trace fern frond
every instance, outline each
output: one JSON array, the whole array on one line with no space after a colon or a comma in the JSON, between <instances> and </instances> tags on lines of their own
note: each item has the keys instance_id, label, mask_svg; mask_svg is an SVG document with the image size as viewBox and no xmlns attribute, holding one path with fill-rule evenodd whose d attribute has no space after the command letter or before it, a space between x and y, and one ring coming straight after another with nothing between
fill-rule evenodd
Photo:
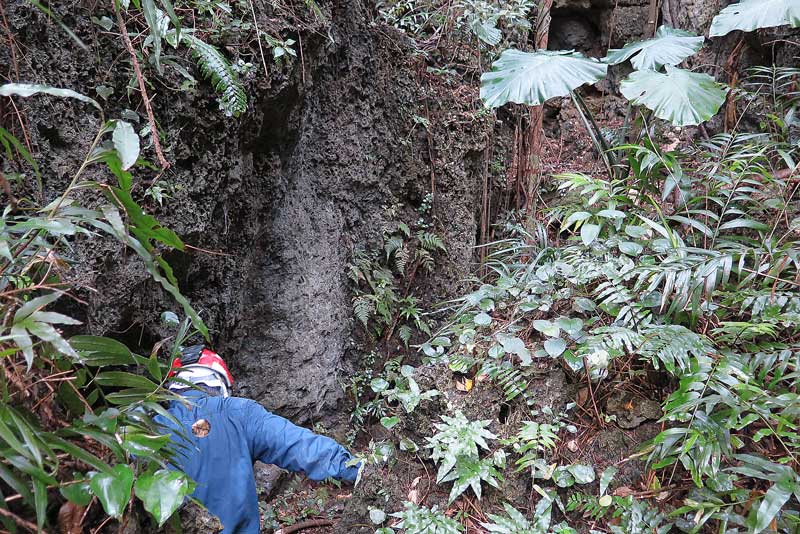
<instances>
[{"instance_id":1,"label":"fern frond","mask_svg":"<svg viewBox=\"0 0 800 534\"><path fill-rule=\"evenodd\" d=\"M474 358L465 354L458 353L450 356L449 361L449 367L453 372L467 373L478 361Z\"/></svg>"},{"instance_id":2,"label":"fern frond","mask_svg":"<svg viewBox=\"0 0 800 534\"><path fill-rule=\"evenodd\" d=\"M524 470L532 466L537 460L541 459L543 454L548 451L555 449L559 427L553 425L529 421L525 421L523 426L514 439L515 443L515 451L523 456L515 462L519 471Z\"/></svg>"},{"instance_id":3,"label":"fern frond","mask_svg":"<svg viewBox=\"0 0 800 534\"><path fill-rule=\"evenodd\" d=\"M611 508L610 506L601 506L598 497L578 491L570 495L567 501L566 506L567 512L579 512L584 518L596 521L604 517Z\"/></svg>"},{"instance_id":4,"label":"fern frond","mask_svg":"<svg viewBox=\"0 0 800 534\"><path fill-rule=\"evenodd\" d=\"M400 247L395 253L394 256L395 263L395 267L398 273L402 275L405 275L406 270L410 257L408 250L404 247Z\"/></svg>"},{"instance_id":5,"label":"fern frond","mask_svg":"<svg viewBox=\"0 0 800 534\"><path fill-rule=\"evenodd\" d=\"M445 245L442 239L437 235L430 232L418 232L416 236L419 241L422 248L428 251L446 251Z\"/></svg>"},{"instance_id":6,"label":"fern frond","mask_svg":"<svg viewBox=\"0 0 800 534\"><path fill-rule=\"evenodd\" d=\"M398 330L398 336L403 342L407 348L413 333L413 329L407 325L401 325Z\"/></svg>"},{"instance_id":7,"label":"fern frond","mask_svg":"<svg viewBox=\"0 0 800 534\"><path fill-rule=\"evenodd\" d=\"M229 116L237 117L247 110L247 97L244 89L230 63L217 48L188 33L181 33L181 40L187 43L190 48L203 76L210 80L215 89L220 95L218 99L221 109Z\"/></svg>"},{"instance_id":8,"label":"fern frond","mask_svg":"<svg viewBox=\"0 0 800 534\"><path fill-rule=\"evenodd\" d=\"M657 370L661 363L669 373L676 374L676 368L681 371L687 371L691 368L692 358L700 357L711 350L711 345L706 338L682 326L674 325L659 325L650 327L643 332L644 342L639 351L640 356L649 360Z\"/></svg>"},{"instance_id":9,"label":"fern frond","mask_svg":"<svg viewBox=\"0 0 800 534\"><path fill-rule=\"evenodd\" d=\"M493 361L485 361L480 374L486 374L491 379L503 390L506 401L510 402L517 397L525 394L528 387L528 382L524 376L519 370L507 365L503 365Z\"/></svg>"},{"instance_id":10,"label":"fern frond","mask_svg":"<svg viewBox=\"0 0 800 534\"><path fill-rule=\"evenodd\" d=\"M370 318L375 312L375 307L373 302L369 299L363 296L360 296L353 299L353 311L356 318L366 327Z\"/></svg>"},{"instance_id":11,"label":"fern frond","mask_svg":"<svg viewBox=\"0 0 800 534\"><path fill-rule=\"evenodd\" d=\"M421 265L425 271L429 273L433 272L435 265L435 261L431 253L426 250L418 249L416 253L418 259Z\"/></svg>"},{"instance_id":12,"label":"fern frond","mask_svg":"<svg viewBox=\"0 0 800 534\"><path fill-rule=\"evenodd\" d=\"M386 255L387 260L391 257L393 253L402 248L404 244L402 237L396 235L391 237L385 241L384 248Z\"/></svg>"}]
</instances>

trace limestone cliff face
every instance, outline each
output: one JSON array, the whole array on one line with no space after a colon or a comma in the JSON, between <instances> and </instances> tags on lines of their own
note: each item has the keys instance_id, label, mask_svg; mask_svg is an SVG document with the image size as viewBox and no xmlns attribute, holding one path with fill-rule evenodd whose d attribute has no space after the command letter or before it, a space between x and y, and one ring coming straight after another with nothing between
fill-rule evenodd
<instances>
[{"instance_id":1,"label":"limestone cliff face","mask_svg":"<svg viewBox=\"0 0 800 534\"><path fill-rule=\"evenodd\" d=\"M230 360L240 394L254 398L281 414L307 423L335 407L343 395L338 375L351 356L353 323L347 267L355 247L377 246L391 205L418 206L433 184L437 193L434 215L450 252L428 284L428 299L444 298L468 272L476 236L482 162L492 124L484 119L454 130L449 126L429 138L412 118L425 115L422 91L415 75L419 65L402 33L374 24L374 6L363 0L320 1L329 20L322 24L297 30L266 0L254 3L263 28L280 23L302 43L302 57L287 66L270 65L268 77L260 69L245 79L250 100L248 111L238 119L227 118L218 110L211 86L202 80L194 91L178 91L182 78L169 69L162 79L148 69L153 105L171 169L161 176L146 170L136 172L138 195L146 209L193 246L215 252L167 252L183 290L208 324L216 348ZM147 124L139 96L126 90L132 74L123 45L115 35L90 22L91 17L113 16L105 4L52 2L50 7L91 47L91 53L78 48L55 24L24 2L9 3L6 9L14 39L28 53L18 61L20 81L67 87L97 98L95 87L102 84L115 90L103 103L107 118L138 117L137 130ZM83 284L86 307L69 311L84 320L91 333L115 336L144 351L170 332L159 325L160 312L178 308L150 278L135 256L117 246L78 242L71 274ZM17 101L45 176L46 196L53 196L68 182L100 124L92 110L68 100L37 98ZM169 194L161 206L142 192L155 181ZM452 95L429 92L430 109L447 109ZM201 79L185 50L165 51ZM103 183L110 175L99 168L86 175ZM0 64L11 64L7 49L0 51ZM222 48L235 58L236 46ZM142 154L155 162L151 147ZM260 66L259 56L248 58Z\"/></svg>"}]
</instances>

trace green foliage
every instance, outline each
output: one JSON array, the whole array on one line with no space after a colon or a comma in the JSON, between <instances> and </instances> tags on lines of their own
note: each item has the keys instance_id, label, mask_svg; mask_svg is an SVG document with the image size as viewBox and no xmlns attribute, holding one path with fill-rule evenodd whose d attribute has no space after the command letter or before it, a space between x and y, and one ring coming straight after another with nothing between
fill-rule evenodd
<instances>
[{"instance_id":1,"label":"green foliage","mask_svg":"<svg viewBox=\"0 0 800 534\"><path fill-rule=\"evenodd\" d=\"M541 423L530 421L524 421L522 427L514 438L507 440L507 443L512 445L515 452L522 457L515 462L519 470L523 470L532 466L534 461L540 458L545 454L554 450L559 439L557 435L562 425L556 424Z\"/></svg>"},{"instance_id":2,"label":"green foliage","mask_svg":"<svg viewBox=\"0 0 800 534\"><path fill-rule=\"evenodd\" d=\"M620 88L623 95L635 105L641 105L653 111L656 117L666 120L677 126L697 125L708 120L716 114L725 100L727 92L708 75L701 73L694 73L667 65L665 73L653 71L636 71L621 83Z\"/></svg>"},{"instance_id":3,"label":"green foliage","mask_svg":"<svg viewBox=\"0 0 800 534\"><path fill-rule=\"evenodd\" d=\"M180 38L190 47L203 75L212 82L216 90L220 95L219 100L220 108L226 115L236 117L247 110L247 96L239 80L237 74L233 69L229 61L213 46L188 33L183 33Z\"/></svg>"},{"instance_id":4,"label":"green foliage","mask_svg":"<svg viewBox=\"0 0 800 534\"><path fill-rule=\"evenodd\" d=\"M455 481L450 494L450 503L469 487L473 489L477 497L481 498L481 480L497 488L502 478L496 468L504 466L505 460L504 455L494 455L488 458L480 459L479 448L489 450L488 440L496 439L495 435L485 428L492 422L490 420L470 421L458 410L453 417L441 415L442 423L433 424L438 431L434 436L426 438L428 442L427 448L432 449L431 457L439 466L437 474L437 482Z\"/></svg>"},{"instance_id":5,"label":"green foliage","mask_svg":"<svg viewBox=\"0 0 800 534\"><path fill-rule=\"evenodd\" d=\"M613 534L666 534L673 531L673 523L667 523L666 517L658 509L651 506L645 501L629 497L624 501L618 501L620 507L624 510L619 515L619 525L610 525L610 529Z\"/></svg>"},{"instance_id":6,"label":"green foliage","mask_svg":"<svg viewBox=\"0 0 800 534\"><path fill-rule=\"evenodd\" d=\"M394 387L389 388L387 381L382 378L373 380L371 384L372 390L382 395L390 402L398 401L402 406L407 414L414 411L420 402L434 398L441 393L436 390L430 390L422 391L413 376L415 369L407 365L400 367L400 375L395 375L389 374L387 378L394 382ZM385 390L383 384L387 384Z\"/></svg>"},{"instance_id":7,"label":"green foliage","mask_svg":"<svg viewBox=\"0 0 800 534\"><path fill-rule=\"evenodd\" d=\"M178 290L170 269L155 246L183 248L181 240L144 212L131 196L132 175L122 168L133 166L138 159L139 139L127 123L112 121L104 124L88 150L88 155L65 190L47 206L13 212L8 206L0 219L0 254L2 261L0 283L4 318L0 340L4 368L0 401L0 478L21 497L20 505L35 516L39 527L46 526L49 488L58 488L64 497L84 507L95 496L108 515L120 519L136 494L161 524L176 510L182 499L163 500L156 507L144 488L151 473L166 466L171 455L168 437L162 436L149 413L167 414L160 404L175 397L162 387L167 367L157 359L157 349L149 358L133 354L125 345L107 338L79 335L69 337L60 329L80 333L80 321L51 309L74 290L73 282L61 275L72 244L88 238L111 240L134 249L165 289L179 296L186 309L196 320L195 326L204 332L205 326ZM96 105L95 101L65 89L15 84L0 87L0 94L30 95L43 94L73 98ZM80 180L84 171L102 162L119 180L118 188ZM170 483L189 489L189 481L182 472L170 472ZM60 421L55 425L51 403L59 403ZM99 147L104 137L113 132L110 148ZM6 530L15 531L13 523L3 517ZM17 144L6 131L4 139L15 148ZM76 198L87 200L93 207L83 207ZM53 384L42 397L42 383ZM32 199L24 199L25 205L36 206ZM140 491L131 492L141 479ZM16 366L24 361L27 372ZM184 338L180 334L172 351ZM110 194L106 200L97 190ZM83 474L72 469L88 469ZM131 465L133 454L138 461Z\"/></svg>"},{"instance_id":8,"label":"green foliage","mask_svg":"<svg viewBox=\"0 0 800 534\"><path fill-rule=\"evenodd\" d=\"M609 49L607 55L603 61L611 65L615 65L631 59L632 66L637 70L657 70L666 65L677 65L687 58L698 52L704 43L704 38L690 32L665 26L660 26L653 39L631 43L620 49Z\"/></svg>"},{"instance_id":9,"label":"green foliage","mask_svg":"<svg viewBox=\"0 0 800 534\"><path fill-rule=\"evenodd\" d=\"M538 2L534 0L460 0L444 3L428 0L381 0L377 4L379 14L383 21L405 32L410 36L423 41L438 33L443 33L449 42L459 46L465 43L485 49L491 54L500 44L511 45L524 42L532 29L530 19Z\"/></svg>"},{"instance_id":10,"label":"green foliage","mask_svg":"<svg viewBox=\"0 0 800 534\"><path fill-rule=\"evenodd\" d=\"M407 347L416 331L430 335L430 327L419 305L417 297L413 295L411 286L419 272L428 273L433 271L437 256L446 252L442 238L429 230L430 225L425 218L429 211L431 199L429 194L417 211L421 215L413 230L407 223L399 223L383 232L381 250L357 251L348 270L348 277L354 283L353 314L373 337L388 340L395 334Z\"/></svg>"},{"instance_id":11,"label":"green foliage","mask_svg":"<svg viewBox=\"0 0 800 534\"><path fill-rule=\"evenodd\" d=\"M795 27L800 26L800 6L794 0L742 0L725 8L713 19L710 31L710 37L716 37L723 36L734 30L739 30L749 32L757 29L788 25Z\"/></svg>"},{"instance_id":12,"label":"green foliage","mask_svg":"<svg viewBox=\"0 0 800 534\"><path fill-rule=\"evenodd\" d=\"M151 473L142 474L136 481L135 488L136 495L142 500L144 507L157 521L160 527L167 521L183 502L190 493L192 486L184 474L171 470L162 469Z\"/></svg>"},{"instance_id":13,"label":"green foliage","mask_svg":"<svg viewBox=\"0 0 800 534\"><path fill-rule=\"evenodd\" d=\"M540 50L532 53L511 49L503 52L498 60L493 64L491 72L484 73L481 77L481 98L488 107L499 107L509 102L533 105L540 105L550 98L567 95L573 90L580 86L588 83L592 84L602 79L606 75L607 65L576 52L559 52Z\"/></svg>"},{"instance_id":14,"label":"green foliage","mask_svg":"<svg viewBox=\"0 0 800 534\"><path fill-rule=\"evenodd\" d=\"M656 116L679 126L700 124L716 114L725 100L727 90L722 88L708 75L686 71L674 66L698 51L703 43L703 37L662 25L653 39L630 43L623 48L609 50L603 64L571 51L550 51L542 50L530 53L512 49L505 50L492 66L492 70L481 75L481 98L486 106L493 108L512 102L531 105L540 105L550 98L573 95L580 113L596 147L606 160L609 174L614 174L607 152L607 144L586 106L574 92L580 86L587 83L593 84L605 78L608 64L617 64L630 59L636 70L621 83L621 93L634 105L640 105L654 112ZM663 67L667 68L665 73L656 70Z\"/></svg>"},{"instance_id":15,"label":"green foliage","mask_svg":"<svg viewBox=\"0 0 800 534\"><path fill-rule=\"evenodd\" d=\"M293 47L296 42L292 39L282 39L276 38L264 32L262 35L267 44L272 48L273 59L277 65L282 61L289 63L288 62L297 57L297 54Z\"/></svg>"},{"instance_id":16,"label":"green foliage","mask_svg":"<svg viewBox=\"0 0 800 534\"><path fill-rule=\"evenodd\" d=\"M403 511L390 514L390 515L401 520L395 527L404 529L405 534L457 534L465 531L461 524L447 517L435 506L431 508L423 507L417 505L411 502L405 502Z\"/></svg>"},{"instance_id":17,"label":"green foliage","mask_svg":"<svg viewBox=\"0 0 800 534\"><path fill-rule=\"evenodd\" d=\"M578 491L571 494L567 500L565 510L570 513L574 512L579 514L584 518L593 521L598 521L606 516L615 509L612 504L616 501L611 497L611 502L601 502L599 497ZM618 504L623 500L617 496L616 500Z\"/></svg>"},{"instance_id":18,"label":"green foliage","mask_svg":"<svg viewBox=\"0 0 800 534\"><path fill-rule=\"evenodd\" d=\"M70 89L60 88L45 85L17 83L10 83L0 86L0 96L19 96L25 98L39 94L47 94L53 96L71 98L90 104L102 112L102 108L97 101Z\"/></svg>"},{"instance_id":19,"label":"green foliage","mask_svg":"<svg viewBox=\"0 0 800 534\"><path fill-rule=\"evenodd\" d=\"M508 503L504 503L504 507L507 517L490 514L488 516L492 523L481 523L489 532L501 534L539 534L541 530L534 529L533 525L517 510Z\"/></svg>"},{"instance_id":20,"label":"green foliage","mask_svg":"<svg viewBox=\"0 0 800 534\"><path fill-rule=\"evenodd\" d=\"M473 291L449 304L450 319L422 349L431 362L445 362L456 372L488 376L512 400L525 395L533 363L555 358L572 370L579 381L588 378L601 389L658 370L670 377L670 392L663 406L665 428L643 450L660 480L684 480L696 486L674 515L680 527L696 533L705 528L757 532L772 528L791 530L800 504L794 468L800 443L796 389L800 300L796 296L800 259L794 214L793 183L776 177L775 169L796 169L796 150L780 126L771 134L721 133L681 153L662 151L646 125L647 137L641 144L623 146L634 174L624 179L573 174L557 176L559 197L547 212L562 241L556 249L537 227L531 235L509 226L509 238L487 245L488 276L476 281ZM643 501L602 495L572 505L577 512L612 522L613 532L667 532L672 528L664 513ZM544 457L557 432L551 420L530 424L530 448L519 462L531 469L535 478L563 487L595 478L583 466L548 464ZM759 97L738 92L737 96L788 116L797 108L791 70L760 69L754 72L753 90L770 87ZM522 446L524 429L507 443ZM549 429L544 445L540 440L541 428Z\"/></svg>"}]
</instances>

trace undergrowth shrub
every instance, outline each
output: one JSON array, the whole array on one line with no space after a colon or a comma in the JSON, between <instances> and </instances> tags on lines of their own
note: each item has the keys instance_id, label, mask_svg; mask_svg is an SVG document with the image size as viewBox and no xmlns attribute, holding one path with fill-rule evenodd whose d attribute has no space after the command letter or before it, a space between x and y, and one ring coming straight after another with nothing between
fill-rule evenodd
<instances>
[{"instance_id":1,"label":"undergrowth shrub","mask_svg":"<svg viewBox=\"0 0 800 534\"><path fill-rule=\"evenodd\" d=\"M556 177L561 201L545 215L547 223L528 232L519 227L508 227L509 238L489 244L486 264L491 272L474 291L451 303L449 320L422 349L427 358L480 381L482 376L498 384L509 401L527 394L528 384L542 361L559 360L597 394L608 384L640 379L653 369L668 375L672 385L663 405L664 430L642 448L660 488L688 482L695 489L667 491L667 511L662 510L637 498L572 501L571 508L599 520L607 516L607 507L620 505L611 528L613 532L698 532L705 528L792 531L797 528L800 499L797 378L800 355L798 296L800 261L797 211L797 148L779 130L771 134L730 133L717 135L682 153L671 155L668 164L632 166L629 177L605 179L575 173ZM528 423L519 432L532 434L530 452L546 452L558 436L542 422ZM522 458L522 464L546 472L546 461ZM656 143L645 143L648 156L664 161ZM629 155L642 161L642 150L628 146Z\"/></svg>"},{"instance_id":2,"label":"undergrowth shrub","mask_svg":"<svg viewBox=\"0 0 800 534\"><path fill-rule=\"evenodd\" d=\"M136 496L158 525L164 524L192 490L194 484L182 473L165 469L171 455L168 439L150 417L154 414L169 415L160 403L175 398L164 386L169 358L189 332L189 321L184 322L167 358L159 357L159 346L148 356L134 355L125 345L113 339L82 335L79 321L58 311L56 306L67 299L82 303L76 294L79 288L69 267L74 246L86 246L90 240L114 242L135 252L155 280L182 305L198 332L207 337L206 327L180 291L170 267L162 257L163 250L185 248L179 237L141 209L132 196L133 176L129 170L139 161L139 139L127 122L101 120L102 126L67 187L44 206L27 197L19 199L16 206L8 205L0 218L0 294L2 298L0 405L0 479L12 493L3 495L1 521L7 531L54 529L52 503L65 501L79 519L89 513L95 498L107 516L121 520ZM96 101L71 91L44 86L10 84L0 87L0 94L26 96L42 93L79 99L100 108ZM105 166L97 175L115 178L110 182L86 180L83 175L87 167ZM21 145L6 131L3 145L10 162ZM85 528L80 521L59 528ZM53 491L58 489L63 499L53 499ZM77 199L92 199L90 208Z\"/></svg>"}]
</instances>

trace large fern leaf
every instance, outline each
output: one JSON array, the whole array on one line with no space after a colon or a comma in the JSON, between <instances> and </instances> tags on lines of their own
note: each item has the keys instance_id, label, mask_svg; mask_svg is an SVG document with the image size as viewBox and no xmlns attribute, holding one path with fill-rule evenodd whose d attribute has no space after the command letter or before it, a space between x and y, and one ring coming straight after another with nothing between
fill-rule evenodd
<instances>
[{"instance_id":1,"label":"large fern leaf","mask_svg":"<svg viewBox=\"0 0 800 534\"><path fill-rule=\"evenodd\" d=\"M181 34L181 38L191 49L203 76L210 80L220 95L218 99L221 109L229 116L237 117L247 110L247 95L230 63L218 49L196 37L188 33Z\"/></svg>"},{"instance_id":2,"label":"large fern leaf","mask_svg":"<svg viewBox=\"0 0 800 534\"><path fill-rule=\"evenodd\" d=\"M711 350L711 345L706 338L680 325L654 325L643 332L645 340L640 349L640 356L649 360L658 369L660 362L671 374L681 374L677 371L688 371L691 367L694 358L701 357Z\"/></svg>"}]
</instances>

